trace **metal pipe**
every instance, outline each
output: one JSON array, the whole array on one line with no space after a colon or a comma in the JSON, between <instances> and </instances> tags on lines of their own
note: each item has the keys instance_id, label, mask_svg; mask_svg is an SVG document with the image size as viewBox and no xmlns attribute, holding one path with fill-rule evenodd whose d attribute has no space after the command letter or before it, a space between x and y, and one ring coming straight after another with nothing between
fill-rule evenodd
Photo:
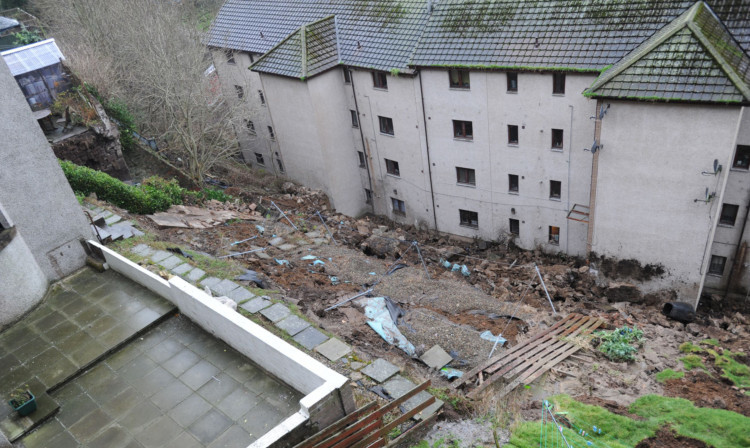
<instances>
[{"instance_id":1,"label":"metal pipe","mask_svg":"<svg viewBox=\"0 0 750 448\"><path fill-rule=\"evenodd\" d=\"M351 83L354 100L355 110L357 114L358 125L360 136L362 143L362 149L366 156L366 169L368 177L368 184L370 188L371 195L373 196L370 202L372 213L375 214L375 192L373 187L372 176L370 172L370 169L372 165L370 162L372 158L369 150L369 146L366 144L363 132L363 125L360 119L360 115L355 87L353 74L346 65L343 70L349 70L349 76Z\"/></svg>"},{"instance_id":2,"label":"metal pipe","mask_svg":"<svg viewBox=\"0 0 750 448\"><path fill-rule=\"evenodd\" d=\"M324 311L328 311L332 309L336 308L353 300L362 296L370 293L374 291L371 287L370 289L369 289L354 296L350 298L336 304L330 307L325 309Z\"/></svg>"},{"instance_id":3,"label":"metal pipe","mask_svg":"<svg viewBox=\"0 0 750 448\"><path fill-rule=\"evenodd\" d=\"M244 252L227 255L218 257L219 258L226 258L233 257L250 253L252 253L265 250L265 248L258 248L260 249L256 249Z\"/></svg>"},{"instance_id":4,"label":"metal pipe","mask_svg":"<svg viewBox=\"0 0 750 448\"><path fill-rule=\"evenodd\" d=\"M300 231L299 230L296 226L287 216L275 203L274 201L271 201L271 203L282 215L290 224L296 231Z\"/></svg>"},{"instance_id":5,"label":"metal pipe","mask_svg":"<svg viewBox=\"0 0 750 448\"><path fill-rule=\"evenodd\" d=\"M420 87L420 97L423 115L425 141L425 145L428 167L428 175L430 183L430 190L432 202L432 207L435 229L437 231L439 231L436 212L435 201L435 195L431 167L431 161L429 149L429 144L427 128L427 122L424 98L421 74L419 70L418 75Z\"/></svg>"},{"instance_id":6,"label":"metal pipe","mask_svg":"<svg viewBox=\"0 0 750 448\"><path fill-rule=\"evenodd\" d=\"M325 222L319 211L316 210L316 213L326 229L334 244L337 244L332 234L332 233Z\"/></svg>"},{"instance_id":7,"label":"metal pipe","mask_svg":"<svg viewBox=\"0 0 750 448\"><path fill-rule=\"evenodd\" d=\"M552 308L554 314L556 315L557 313L547 289L538 267L535 263L534 266L538 275L549 302Z\"/></svg>"}]
</instances>

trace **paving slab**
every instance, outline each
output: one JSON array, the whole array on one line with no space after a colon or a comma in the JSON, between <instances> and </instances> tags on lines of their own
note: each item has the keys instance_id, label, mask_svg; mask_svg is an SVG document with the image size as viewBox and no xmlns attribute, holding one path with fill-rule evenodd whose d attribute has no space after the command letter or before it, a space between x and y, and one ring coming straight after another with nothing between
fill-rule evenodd
<instances>
[{"instance_id":1,"label":"paving slab","mask_svg":"<svg viewBox=\"0 0 750 448\"><path fill-rule=\"evenodd\" d=\"M57 402L45 392L46 388L37 378L33 378L27 382L28 388L35 396L37 406L37 410L27 416L23 417L12 411L4 418L0 422L0 430L7 437L10 442L14 442L30 431L59 410L59 406ZM10 406L3 403L4 406Z\"/></svg>"},{"instance_id":2,"label":"paving slab","mask_svg":"<svg viewBox=\"0 0 750 448\"><path fill-rule=\"evenodd\" d=\"M270 307L263 309L260 313L272 322L277 322L291 314L291 311L284 305L280 303L276 303Z\"/></svg>"},{"instance_id":3,"label":"paving slab","mask_svg":"<svg viewBox=\"0 0 750 448\"><path fill-rule=\"evenodd\" d=\"M275 323L276 327L277 327L287 332L290 336L294 336L310 326L311 324L303 319L295 315L291 315Z\"/></svg>"},{"instance_id":4,"label":"paving slab","mask_svg":"<svg viewBox=\"0 0 750 448\"><path fill-rule=\"evenodd\" d=\"M272 305L271 301L262 297L257 297L239 306L243 309L251 313L256 313Z\"/></svg>"},{"instance_id":5,"label":"paving slab","mask_svg":"<svg viewBox=\"0 0 750 448\"><path fill-rule=\"evenodd\" d=\"M423 354L420 358L426 365L434 369L439 369L451 362L453 358L443 349L439 345L435 345Z\"/></svg>"},{"instance_id":6,"label":"paving slab","mask_svg":"<svg viewBox=\"0 0 750 448\"><path fill-rule=\"evenodd\" d=\"M307 349L310 350L314 349L317 346L328 340L328 336L311 326L302 331L293 337L294 340Z\"/></svg>"},{"instance_id":7,"label":"paving slab","mask_svg":"<svg viewBox=\"0 0 750 448\"><path fill-rule=\"evenodd\" d=\"M240 287L237 283L227 279L225 279L217 284L210 286L209 287L214 294L218 296L226 296L230 292Z\"/></svg>"},{"instance_id":8,"label":"paving slab","mask_svg":"<svg viewBox=\"0 0 750 448\"><path fill-rule=\"evenodd\" d=\"M158 262L157 264L167 269L171 269L174 268L182 263L183 263L182 259L174 255L171 256Z\"/></svg>"},{"instance_id":9,"label":"paving slab","mask_svg":"<svg viewBox=\"0 0 750 448\"><path fill-rule=\"evenodd\" d=\"M400 371L398 367L381 358L378 358L372 363L360 371L377 382L382 383Z\"/></svg>"},{"instance_id":10,"label":"paving slab","mask_svg":"<svg viewBox=\"0 0 750 448\"><path fill-rule=\"evenodd\" d=\"M233 290L226 294L226 296L238 303L242 301L248 300L253 298L256 296L244 287L240 287Z\"/></svg>"},{"instance_id":11,"label":"paving slab","mask_svg":"<svg viewBox=\"0 0 750 448\"><path fill-rule=\"evenodd\" d=\"M351 347L336 338L332 338L327 341L317 346L314 351L316 351L331 361L335 361L341 358L347 354L351 352Z\"/></svg>"},{"instance_id":12,"label":"paving slab","mask_svg":"<svg viewBox=\"0 0 750 448\"><path fill-rule=\"evenodd\" d=\"M118 215L114 214L113 215L105 219L105 223L108 225L111 225L116 223L122 220L122 217Z\"/></svg>"},{"instance_id":13,"label":"paving slab","mask_svg":"<svg viewBox=\"0 0 750 448\"><path fill-rule=\"evenodd\" d=\"M255 252L253 255L260 259L265 260L267 260L273 258L264 252L260 251L259 252Z\"/></svg>"},{"instance_id":14,"label":"paving slab","mask_svg":"<svg viewBox=\"0 0 750 448\"><path fill-rule=\"evenodd\" d=\"M143 244L138 244L138 245L132 248L130 252L143 256L149 256L151 255L156 251L148 246L149 245Z\"/></svg>"},{"instance_id":15,"label":"paving slab","mask_svg":"<svg viewBox=\"0 0 750 448\"><path fill-rule=\"evenodd\" d=\"M186 275L186 279L191 282L196 282L202 278L206 275L206 272L199 268L194 268Z\"/></svg>"},{"instance_id":16,"label":"paving slab","mask_svg":"<svg viewBox=\"0 0 750 448\"><path fill-rule=\"evenodd\" d=\"M396 399L401 397L416 387L414 383L398 374L383 384L383 387L390 396ZM405 402L403 406L407 412L429 399L431 395L427 391L422 391ZM434 403L426 408L414 417L415 420L420 420L430 415L440 409L444 405L443 401L436 399Z\"/></svg>"},{"instance_id":17,"label":"paving slab","mask_svg":"<svg viewBox=\"0 0 750 448\"><path fill-rule=\"evenodd\" d=\"M268 245L269 244L273 246L279 246L283 244L284 244L284 239L280 237L276 237L268 241Z\"/></svg>"},{"instance_id":18,"label":"paving slab","mask_svg":"<svg viewBox=\"0 0 750 448\"><path fill-rule=\"evenodd\" d=\"M151 260L156 263L157 263L168 258L173 254L167 251L159 250L157 251L151 255Z\"/></svg>"},{"instance_id":19,"label":"paving slab","mask_svg":"<svg viewBox=\"0 0 750 448\"><path fill-rule=\"evenodd\" d=\"M187 263L183 263L175 267L171 270L171 272L177 275L182 275L192 270L193 268L192 264Z\"/></svg>"},{"instance_id":20,"label":"paving slab","mask_svg":"<svg viewBox=\"0 0 750 448\"><path fill-rule=\"evenodd\" d=\"M296 245L287 243L288 244L283 244L278 246L279 249L283 251L287 251L292 250L297 248L297 246Z\"/></svg>"},{"instance_id":21,"label":"paving slab","mask_svg":"<svg viewBox=\"0 0 750 448\"><path fill-rule=\"evenodd\" d=\"M209 289L213 286L214 286L221 282L222 280L216 277L209 277L202 280L201 280L199 284L204 287L209 287Z\"/></svg>"}]
</instances>

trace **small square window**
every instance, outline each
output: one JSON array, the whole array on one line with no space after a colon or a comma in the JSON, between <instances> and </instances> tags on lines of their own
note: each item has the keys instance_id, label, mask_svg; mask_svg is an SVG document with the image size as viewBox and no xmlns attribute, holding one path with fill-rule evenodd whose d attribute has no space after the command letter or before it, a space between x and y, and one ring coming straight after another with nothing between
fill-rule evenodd
<instances>
[{"instance_id":1,"label":"small square window","mask_svg":"<svg viewBox=\"0 0 750 448\"><path fill-rule=\"evenodd\" d=\"M507 92L518 92L518 74L516 73L508 73L506 74L507 82Z\"/></svg>"},{"instance_id":2,"label":"small square window","mask_svg":"<svg viewBox=\"0 0 750 448\"><path fill-rule=\"evenodd\" d=\"M519 135L518 126L516 125L508 125L508 143L513 145L517 145L519 142Z\"/></svg>"},{"instance_id":3,"label":"small square window","mask_svg":"<svg viewBox=\"0 0 750 448\"><path fill-rule=\"evenodd\" d=\"M226 58L227 64L231 65L235 65L236 64L233 50L227 50L225 54L226 54Z\"/></svg>"},{"instance_id":4,"label":"small square window","mask_svg":"<svg viewBox=\"0 0 750 448\"><path fill-rule=\"evenodd\" d=\"M258 164L264 166L265 164L264 160L264 156L260 153L254 153L255 155L257 165Z\"/></svg>"},{"instance_id":5,"label":"small square window","mask_svg":"<svg viewBox=\"0 0 750 448\"><path fill-rule=\"evenodd\" d=\"M735 224L739 209L739 205L729 204L723 204L720 217L719 223L725 225L734 226Z\"/></svg>"},{"instance_id":6,"label":"small square window","mask_svg":"<svg viewBox=\"0 0 750 448\"><path fill-rule=\"evenodd\" d=\"M466 168L456 167L457 179L457 183L467 185L476 185L475 174L475 170Z\"/></svg>"},{"instance_id":7,"label":"small square window","mask_svg":"<svg viewBox=\"0 0 750 448\"><path fill-rule=\"evenodd\" d=\"M359 167L364 168L366 167L366 161L364 152L358 150L357 155L358 153Z\"/></svg>"},{"instance_id":8,"label":"small square window","mask_svg":"<svg viewBox=\"0 0 750 448\"><path fill-rule=\"evenodd\" d=\"M395 161L389 159L385 159L387 173L396 176L400 176L399 163Z\"/></svg>"},{"instance_id":9,"label":"small square window","mask_svg":"<svg viewBox=\"0 0 750 448\"><path fill-rule=\"evenodd\" d=\"M346 68L343 68L344 78L345 83L350 84L351 82L351 73L350 69Z\"/></svg>"},{"instance_id":10,"label":"small square window","mask_svg":"<svg viewBox=\"0 0 750 448\"><path fill-rule=\"evenodd\" d=\"M468 70L451 69L449 72L449 84L450 88L466 89L470 89L470 75Z\"/></svg>"},{"instance_id":11,"label":"small square window","mask_svg":"<svg viewBox=\"0 0 750 448\"><path fill-rule=\"evenodd\" d=\"M727 258L725 257L713 255L710 263L708 273L715 275L723 275L726 263Z\"/></svg>"},{"instance_id":12,"label":"small square window","mask_svg":"<svg viewBox=\"0 0 750 448\"><path fill-rule=\"evenodd\" d=\"M279 171L283 173L285 171L284 168L282 161L278 158L276 158L276 160Z\"/></svg>"},{"instance_id":13,"label":"small square window","mask_svg":"<svg viewBox=\"0 0 750 448\"><path fill-rule=\"evenodd\" d=\"M257 134L256 131L255 126L253 121L249 120L245 120L245 125L247 130L250 135L254 136Z\"/></svg>"},{"instance_id":14,"label":"small square window","mask_svg":"<svg viewBox=\"0 0 750 448\"><path fill-rule=\"evenodd\" d=\"M563 145L564 137L563 130L557 129L552 129L552 149L563 149Z\"/></svg>"},{"instance_id":15,"label":"small square window","mask_svg":"<svg viewBox=\"0 0 750 448\"><path fill-rule=\"evenodd\" d=\"M371 204L373 200L373 195L371 190L369 189L363 189L365 190L366 198L366 202L367 204Z\"/></svg>"},{"instance_id":16,"label":"small square window","mask_svg":"<svg viewBox=\"0 0 750 448\"><path fill-rule=\"evenodd\" d=\"M273 141L275 141L276 137L273 129L272 126L267 126L268 131L269 135L269 138Z\"/></svg>"},{"instance_id":17,"label":"small square window","mask_svg":"<svg viewBox=\"0 0 750 448\"><path fill-rule=\"evenodd\" d=\"M258 90L258 93L260 101L261 104L264 105L266 104L266 102L264 94L262 90Z\"/></svg>"},{"instance_id":18,"label":"small square window","mask_svg":"<svg viewBox=\"0 0 750 448\"><path fill-rule=\"evenodd\" d=\"M559 245L560 230L559 227L553 226L549 226L549 233L548 240L550 244Z\"/></svg>"},{"instance_id":19,"label":"small square window","mask_svg":"<svg viewBox=\"0 0 750 448\"><path fill-rule=\"evenodd\" d=\"M357 128L359 127L358 118L357 112L354 110L350 110L351 117L352 127Z\"/></svg>"},{"instance_id":20,"label":"small square window","mask_svg":"<svg viewBox=\"0 0 750 448\"><path fill-rule=\"evenodd\" d=\"M473 140L473 127L471 121L467 121L453 120L454 138L464 139L469 140Z\"/></svg>"},{"instance_id":21,"label":"small square window","mask_svg":"<svg viewBox=\"0 0 750 448\"><path fill-rule=\"evenodd\" d=\"M392 208L394 213L396 214L405 215L405 201L394 198L391 198L392 202Z\"/></svg>"},{"instance_id":22,"label":"small square window","mask_svg":"<svg viewBox=\"0 0 750 448\"><path fill-rule=\"evenodd\" d=\"M463 210L459 209L460 221L460 225L474 228L478 228L478 213L473 211Z\"/></svg>"},{"instance_id":23,"label":"small square window","mask_svg":"<svg viewBox=\"0 0 750 448\"><path fill-rule=\"evenodd\" d=\"M512 193L518 193L519 191L519 176L514 174L509 174L508 177L509 183L509 187L508 191Z\"/></svg>"},{"instance_id":24,"label":"small square window","mask_svg":"<svg viewBox=\"0 0 750 448\"><path fill-rule=\"evenodd\" d=\"M561 95L565 94L565 83L566 75L563 73L553 73L553 94Z\"/></svg>"},{"instance_id":25,"label":"small square window","mask_svg":"<svg viewBox=\"0 0 750 448\"><path fill-rule=\"evenodd\" d=\"M510 234L517 236L520 235L520 221L517 219L510 218L509 221Z\"/></svg>"},{"instance_id":26,"label":"small square window","mask_svg":"<svg viewBox=\"0 0 750 448\"><path fill-rule=\"evenodd\" d=\"M750 146L742 145L737 146L733 164L733 168L746 170L750 169Z\"/></svg>"},{"instance_id":27,"label":"small square window","mask_svg":"<svg viewBox=\"0 0 750 448\"><path fill-rule=\"evenodd\" d=\"M235 86L235 90L238 98L241 99L244 97L244 90L242 86L236 85Z\"/></svg>"},{"instance_id":28,"label":"small square window","mask_svg":"<svg viewBox=\"0 0 750 448\"><path fill-rule=\"evenodd\" d=\"M375 88L382 89L386 89L388 88L387 81L387 76L385 73L381 72L374 72L372 73L373 81L373 85Z\"/></svg>"},{"instance_id":29,"label":"small square window","mask_svg":"<svg viewBox=\"0 0 750 448\"><path fill-rule=\"evenodd\" d=\"M385 117L379 116L379 120L380 132L387 135L394 135L394 131L393 122L392 118Z\"/></svg>"},{"instance_id":30,"label":"small square window","mask_svg":"<svg viewBox=\"0 0 750 448\"><path fill-rule=\"evenodd\" d=\"M550 180L550 199L560 199L561 197L561 182L559 181Z\"/></svg>"}]
</instances>

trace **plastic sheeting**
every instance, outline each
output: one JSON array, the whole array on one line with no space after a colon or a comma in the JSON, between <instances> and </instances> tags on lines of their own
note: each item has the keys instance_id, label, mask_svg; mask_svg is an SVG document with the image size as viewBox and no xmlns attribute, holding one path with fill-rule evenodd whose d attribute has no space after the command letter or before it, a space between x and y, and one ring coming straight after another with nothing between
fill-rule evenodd
<instances>
[{"instance_id":1,"label":"plastic sheeting","mask_svg":"<svg viewBox=\"0 0 750 448\"><path fill-rule=\"evenodd\" d=\"M390 344L395 345L412 357L416 355L414 345L410 343L397 327L387 303L390 299L386 300L386 297L376 297L367 299L365 307L365 315L369 320L368 325Z\"/></svg>"}]
</instances>

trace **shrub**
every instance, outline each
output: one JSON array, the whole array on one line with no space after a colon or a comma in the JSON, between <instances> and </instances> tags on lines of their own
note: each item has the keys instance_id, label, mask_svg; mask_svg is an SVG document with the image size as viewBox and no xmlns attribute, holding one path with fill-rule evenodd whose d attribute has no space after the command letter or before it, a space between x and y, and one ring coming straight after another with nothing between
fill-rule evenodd
<instances>
[{"instance_id":1,"label":"shrub","mask_svg":"<svg viewBox=\"0 0 750 448\"><path fill-rule=\"evenodd\" d=\"M609 359L616 362L627 361L632 361L635 359L634 354L639 348L631 344L635 343L639 345L643 335L643 331L636 328L630 328L626 326L612 331L600 331L595 333L601 340L598 349Z\"/></svg>"}]
</instances>

